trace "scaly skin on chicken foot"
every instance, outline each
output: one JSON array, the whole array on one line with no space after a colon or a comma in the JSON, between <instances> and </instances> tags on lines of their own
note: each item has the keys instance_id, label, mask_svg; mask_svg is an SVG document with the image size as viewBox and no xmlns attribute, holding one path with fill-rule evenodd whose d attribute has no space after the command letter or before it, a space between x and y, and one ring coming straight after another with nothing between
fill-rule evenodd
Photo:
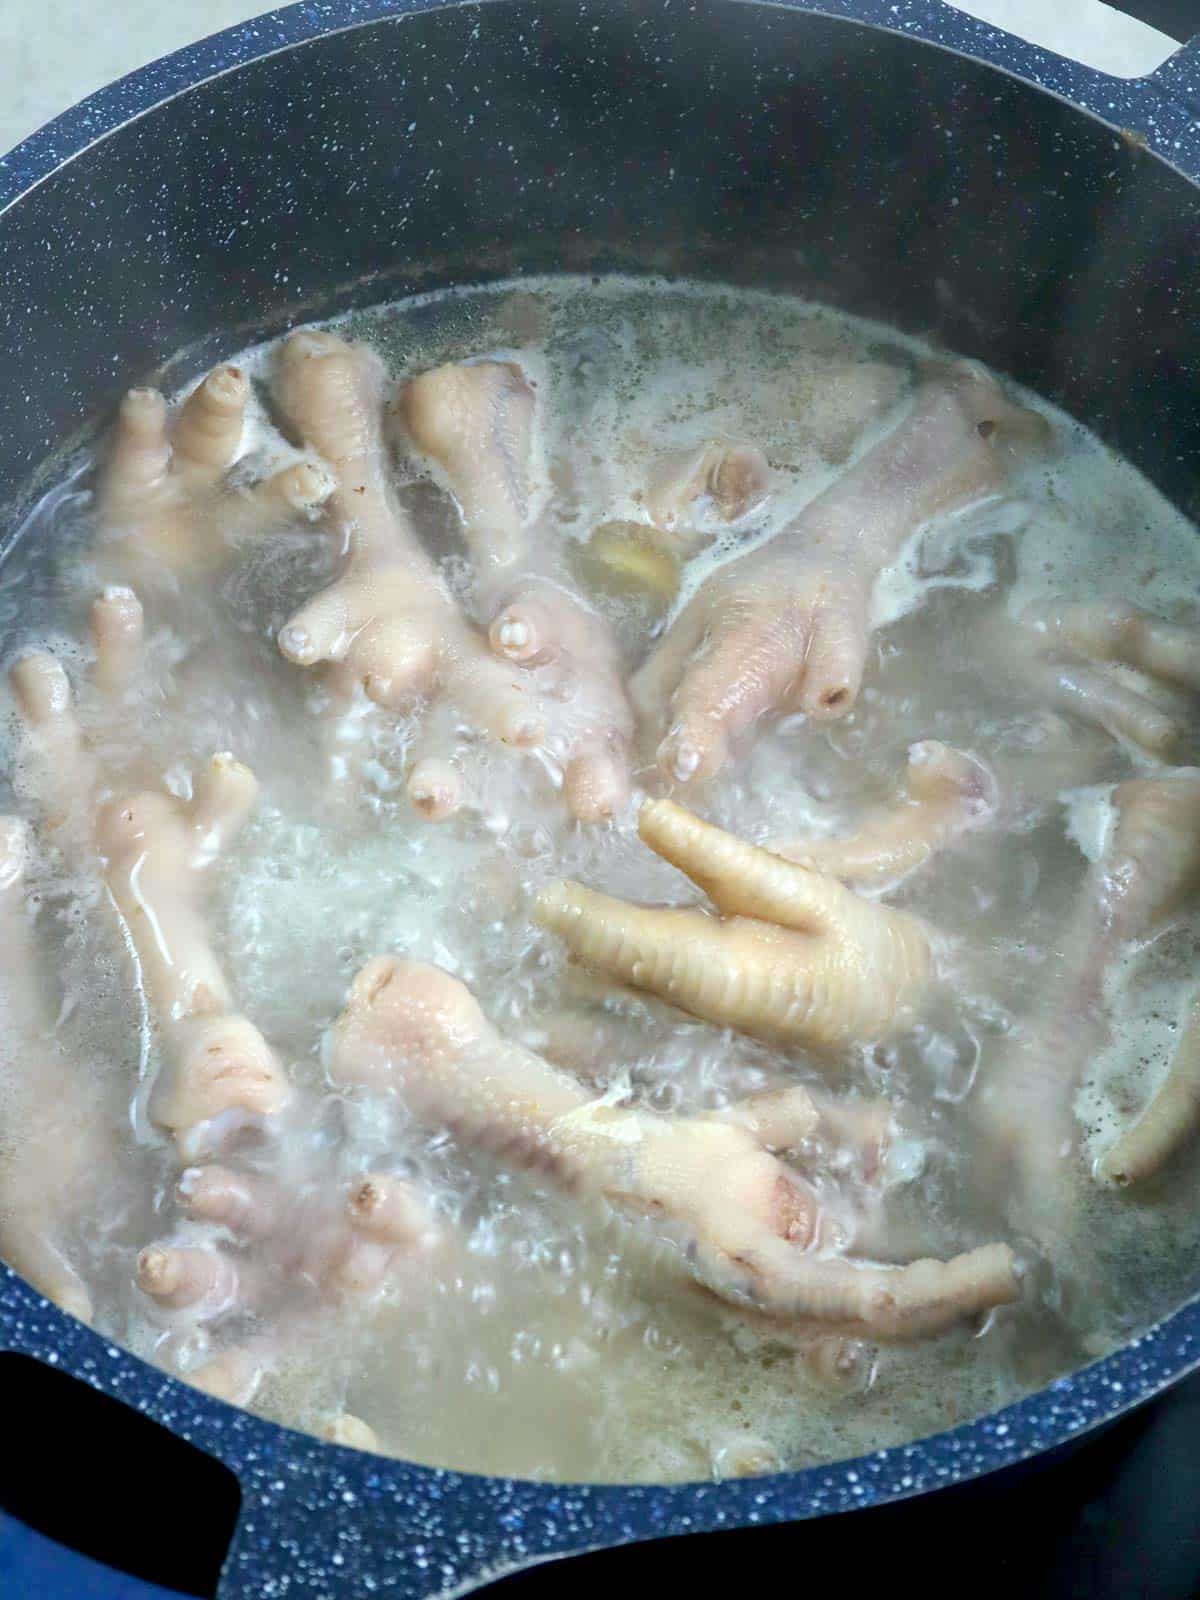
<instances>
[{"instance_id":1,"label":"scaly skin on chicken foot","mask_svg":"<svg viewBox=\"0 0 1200 1600\"><path fill-rule=\"evenodd\" d=\"M534 913L539 923L563 939L573 960L624 983L649 991L705 1020L774 1038L829 1044L882 1037L910 1017L934 971L929 935L917 917L858 897L831 876L802 867L735 838L669 800L647 801L639 816L639 832L655 852L684 871L712 899L720 919L698 909L640 907L570 883L554 883L541 890Z\"/></svg>"}]
</instances>

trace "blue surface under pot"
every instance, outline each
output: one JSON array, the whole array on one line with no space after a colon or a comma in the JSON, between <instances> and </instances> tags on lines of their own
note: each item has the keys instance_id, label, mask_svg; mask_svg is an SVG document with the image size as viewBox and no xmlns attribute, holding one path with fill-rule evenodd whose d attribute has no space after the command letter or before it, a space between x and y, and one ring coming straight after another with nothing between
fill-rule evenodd
<instances>
[{"instance_id":1,"label":"blue surface under pot","mask_svg":"<svg viewBox=\"0 0 1200 1600\"><path fill-rule=\"evenodd\" d=\"M1117 80L1025 45L934 0L635 0L334 0L293 6L178 53L97 94L0 162L0 503L20 511L128 385L158 378L176 385L226 352L308 318L440 286L545 270L663 272L789 290L937 339L1026 383L1091 426L1195 518L1200 511L1200 274L1194 267L1200 228L1200 40L1142 80ZM49 1306L22 1279L0 1267L0 1349L54 1365L190 1441L236 1473L242 1501L219 1592L223 1600L463 1593L488 1576L554 1555L684 1533L796 1521L924 1494L1060 1449L1200 1366L1200 1304L1190 1302L1143 1338L1004 1411L921 1442L828 1466L747 1481L673 1486L553 1486L442 1471L342 1450L229 1408L160 1373Z\"/></svg>"}]
</instances>

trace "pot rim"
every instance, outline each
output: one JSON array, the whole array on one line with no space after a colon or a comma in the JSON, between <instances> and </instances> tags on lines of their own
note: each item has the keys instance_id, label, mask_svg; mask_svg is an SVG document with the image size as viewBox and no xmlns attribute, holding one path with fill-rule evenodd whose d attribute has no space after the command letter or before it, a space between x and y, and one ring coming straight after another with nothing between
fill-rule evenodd
<instances>
[{"instance_id":1,"label":"pot rim","mask_svg":"<svg viewBox=\"0 0 1200 1600\"><path fill-rule=\"evenodd\" d=\"M458 1566L496 1573L549 1555L671 1534L800 1519L899 1501L1030 1460L1110 1423L1200 1368L1200 1295L1112 1353L993 1413L933 1435L861 1456L750 1480L639 1485L547 1483L479 1475L359 1454L224 1405L141 1360L45 1302L24 1280L0 1262L0 1349L25 1354L64 1370L142 1411L226 1462L243 1480L244 1500L257 1463L306 1462L315 1476L370 1477L391 1505L442 1502L453 1492L487 1509L477 1548L458 1545ZM60 168L127 123L210 80L270 55L352 28L394 22L464 4L501 4L504 0L303 0L192 44L107 86L48 123L0 160L0 217ZM1058 58L931 0L723 0L729 4L765 4L888 30L924 44L971 56L1118 128L1147 126L1147 105L1164 106L1155 78L1119 80ZM1150 116L1147 138L1163 161L1179 166L1178 118Z\"/></svg>"}]
</instances>

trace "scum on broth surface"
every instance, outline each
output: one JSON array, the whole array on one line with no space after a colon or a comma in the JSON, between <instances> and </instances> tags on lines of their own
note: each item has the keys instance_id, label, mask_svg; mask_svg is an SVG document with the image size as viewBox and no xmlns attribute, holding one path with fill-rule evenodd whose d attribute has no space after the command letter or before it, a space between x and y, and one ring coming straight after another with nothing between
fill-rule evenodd
<instances>
[{"instance_id":1,"label":"scum on broth surface","mask_svg":"<svg viewBox=\"0 0 1200 1600\"><path fill-rule=\"evenodd\" d=\"M315 1138L341 1139L347 1172L397 1150L463 1227L469 1248L431 1283L405 1281L369 1335L346 1325L263 1391L261 1408L300 1426L341 1405L368 1418L394 1453L481 1471L581 1479L681 1478L725 1470L748 1440L784 1465L825 1460L917 1436L990 1409L1087 1360L1165 1312L1194 1288L1200 1263L1199 1178L1185 1160L1140 1196L1080 1188L1088 1223L1057 1272L1031 1259L1029 1295L983 1330L880 1353L865 1391L829 1396L781 1339L761 1337L686 1286L674 1261L560 1198L414 1128L393 1108L336 1105ZM258 813L220 869L212 924L245 1008L305 1082L322 1083L319 1040L362 961L384 949L434 961L462 976L500 1027L536 1046L539 1011L579 982L527 918L529 891L563 873L639 899L679 897L679 876L640 847L632 825L593 831L569 825L545 771L485 748L487 811L432 828L410 811L399 779L411 725L379 728L360 806L331 813L312 777L317 757L308 686L274 649L274 629L330 569L320 536L291 532L252 550L172 627L156 626L151 649L165 669L201 637L217 642L190 684L186 716L154 710L136 730L171 784L216 748L248 755L263 785ZM885 426L928 353L885 330L785 299L677 285L562 280L457 292L356 315L341 330L378 346L396 376L481 352L509 351L536 377L546 428L547 494L564 537L584 541L597 524L635 514L632 494L650 453L724 432L753 439L770 458L779 492L753 537L766 538L837 474L868 431ZM752 840L838 825L890 794L910 742L932 736L1000 763L1017 784L1036 770L1035 709L973 656L987 614L1045 596L1125 596L1178 621L1194 619L1200 554L1194 531L1137 474L1060 416L1061 452L1051 464L1027 471L1008 496L915 542L878 583L876 656L855 712L834 724L785 719L705 794L709 814ZM969 835L898 894L947 933L958 992L888 1051L846 1050L835 1064L841 1081L919 1108L899 1155L911 1177L892 1191L891 1220L939 1251L1007 1232L972 1196L965 1169L962 1104L1052 956L1103 820L1107 787L1134 764L1114 747L1091 789L1013 811L1006 827ZM134 1310L130 1264L169 1188L171 1164L143 1111L157 1044L98 915L96 887L66 880L41 861L35 879L65 998L58 1027L113 1138L112 1170L79 1242L104 1330L153 1357L162 1331ZM622 1048L596 1066L599 1087L631 1088L662 1109L709 1107L754 1089L779 1054L638 1000L625 1006ZM0 575L0 625L10 646L49 640L79 657L93 578L89 501L76 480L45 498ZM1195 955L1195 922L1131 961L1119 1025L1079 1097L1086 1138L1101 1145L1164 1069ZM402 492L454 581L463 579L463 552L448 503L401 462ZM20 1083L0 1082L2 1137L20 1139ZM627 639L647 639L647 615L599 594ZM128 730L110 729L101 752L114 772L128 764ZM690 567L683 598L727 551L720 546ZM794 1051L790 1070L815 1082L829 1065ZM263 352L237 358L263 383ZM250 459L267 449L261 428L250 435Z\"/></svg>"}]
</instances>

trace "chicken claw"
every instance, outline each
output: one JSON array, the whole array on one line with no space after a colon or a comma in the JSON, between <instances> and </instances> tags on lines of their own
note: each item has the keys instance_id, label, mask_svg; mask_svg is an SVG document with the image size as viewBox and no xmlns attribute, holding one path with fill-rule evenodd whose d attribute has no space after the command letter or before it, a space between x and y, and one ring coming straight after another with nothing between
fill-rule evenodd
<instances>
[{"instance_id":1,"label":"chicken claw","mask_svg":"<svg viewBox=\"0 0 1200 1600\"><path fill-rule=\"evenodd\" d=\"M1152 758L1169 762L1179 756L1195 726L1195 696L1200 693L1200 630L1163 622L1125 602L1028 606L1019 621L1026 638L1033 637L1034 657L1011 640L1009 626L1002 628L998 640L1007 660L1020 662L1018 669L1049 705L1102 727L1114 737L1124 739Z\"/></svg>"},{"instance_id":2,"label":"chicken claw","mask_svg":"<svg viewBox=\"0 0 1200 1600\"><path fill-rule=\"evenodd\" d=\"M1075 1144L1073 1101L1082 1073L1109 1033L1103 998L1104 977L1123 950L1158 936L1200 887L1200 770L1180 769L1159 777L1130 780L1117 786L1113 795L1114 820L1104 851L1087 875L1066 945L1066 961L1045 996L1040 1015L1014 1037L973 1097L973 1117L986 1142L994 1177L1015 1171L1018 1201L1047 1243L1061 1233L1062 1215L1070 1200L1064 1189ZM1178 1067L1140 1119L1096 1165L1100 1181L1130 1181L1157 1166L1194 1125L1191 1042L1187 1032L1179 1047Z\"/></svg>"},{"instance_id":3,"label":"chicken claw","mask_svg":"<svg viewBox=\"0 0 1200 1600\"><path fill-rule=\"evenodd\" d=\"M642 1221L682 1248L694 1277L722 1298L784 1318L810 1320L822 1330L901 1340L930 1336L1019 1295L1019 1281L1011 1252L1004 1245L988 1245L947 1262L919 1261L898 1268L860 1263L838 1254L838 1231L805 1179L770 1153L767 1142L790 1148L809 1136L817 1113L803 1091L773 1102L768 1113L674 1117L592 1098L584 1087L531 1052L499 1036L464 985L438 969L382 956L362 970L330 1038L328 1060L336 1081L377 1093L399 1091L416 1118L522 1165L551 1173L562 1185Z\"/></svg>"},{"instance_id":4,"label":"chicken claw","mask_svg":"<svg viewBox=\"0 0 1200 1600\"><path fill-rule=\"evenodd\" d=\"M530 670L543 702L549 709L543 743L562 768L565 798L572 814L586 822L608 819L623 807L629 792L629 747L634 721L625 694L619 649L608 623L574 586L567 571L554 561L554 541L538 538L532 477L538 421L533 391L519 368L510 363L483 361L442 367L412 380L401 389L396 408L412 439L445 478L459 505L476 575L476 598L493 652L500 658Z\"/></svg>"},{"instance_id":5,"label":"chicken claw","mask_svg":"<svg viewBox=\"0 0 1200 1600\"><path fill-rule=\"evenodd\" d=\"M424 730L411 757L407 788L415 808L430 820L443 820L459 809L468 791L452 744L459 723L521 749L543 748L557 736L553 722L571 723L531 674L493 653L486 639L461 613L390 491L382 434L382 377L371 353L323 332L292 335L280 353L276 396L293 426L333 470L337 484L331 504L339 540L349 552L343 575L307 605L279 633L279 648L290 660L307 667L332 662L334 684L346 696L359 687L376 703L397 710L436 698L439 707L425 713Z\"/></svg>"},{"instance_id":6,"label":"chicken claw","mask_svg":"<svg viewBox=\"0 0 1200 1600\"><path fill-rule=\"evenodd\" d=\"M99 482L98 501L107 547L104 560L122 577L177 585L190 575L214 569L238 539L314 515L334 489L331 477L315 463L298 461L251 487L231 486L225 479L240 454L250 384L244 372L236 366L220 366L208 374L180 408L173 431L165 398L153 389L130 389L119 410L113 442Z\"/></svg>"},{"instance_id":7,"label":"chicken claw","mask_svg":"<svg viewBox=\"0 0 1200 1600\"><path fill-rule=\"evenodd\" d=\"M911 745L898 805L867 816L854 832L840 837L792 838L771 843L770 850L803 866L832 875L843 882L871 888L893 886L925 864L932 856L961 834L986 824L996 810L996 783L991 773L977 759L932 739Z\"/></svg>"},{"instance_id":8,"label":"chicken claw","mask_svg":"<svg viewBox=\"0 0 1200 1600\"><path fill-rule=\"evenodd\" d=\"M201 1148L214 1137L223 1141L242 1122L276 1114L288 1102L289 1090L284 1070L258 1029L234 1008L232 993L213 950L199 903L205 872L234 836L254 805L257 785L250 771L227 755L216 755L197 778L192 799L186 803L152 791L112 802L101 811L96 838L105 863L108 888L137 956L142 984L163 1028L170 1066L153 1088L151 1117L178 1140L182 1150Z\"/></svg>"},{"instance_id":9,"label":"chicken claw","mask_svg":"<svg viewBox=\"0 0 1200 1600\"><path fill-rule=\"evenodd\" d=\"M510 362L484 361L445 365L416 377L399 390L394 410L419 450L439 467L458 503L477 578L486 586L495 574L525 565L529 558L530 479L534 445L535 396L520 367Z\"/></svg>"},{"instance_id":10,"label":"chicken claw","mask_svg":"<svg viewBox=\"0 0 1200 1600\"><path fill-rule=\"evenodd\" d=\"M858 897L831 876L805 868L735 838L667 799L645 803L639 817L640 836L655 852L687 874L714 901L719 918L699 909L640 907L570 883L552 883L537 897L536 921L565 940L571 958L637 988L647 990L706 1020L775 1038L833 1044L885 1036L909 1017L933 971L929 933L915 916Z\"/></svg>"},{"instance_id":11,"label":"chicken claw","mask_svg":"<svg viewBox=\"0 0 1200 1600\"><path fill-rule=\"evenodd\" d=\"M908 417L769 543L720 567L691 599L632 683L634 703L645 726L669 725L657 753L664 777L677 783L710 778L725 764L732 744L768 712L797 709L815 717L843 717L854 705L867 659L869 603L875 577L909 535L930 518L952 512L997 492L1003 483L1008 449L1016 440L1036 434L1041 419L1007 401L996 384L975 368L965 365L919 389Z\"/></svg>"},{"instance_id":12,"label":"chicken claw","mask_svg":"<svg viewBox=\"0 0 1200 1600\"><path fill-rule=\"evenodd\" d=\"M248 1118L272 1114L287 1101L287 1086L280 1065L254 1026L234 1010L231 991L212 948L199 903L205 871L230 843L253 807L257 786L252 774L228 755L217 755L197 777L189 803L154 791L100 804L98 766L78 719L67 674L54 656L41 651L19 659L11 671L12 683L25 728L33 785L48 838L61 837L80 871L99 861L149 1001L162 1021L170 1067L154 1087L151 1116L186 1147ZM92 619L97 651L93 680L114 701L132 672L141 636L141 608L131 591L109 589L93 605Z\"/></svg>"}]
</instances>

